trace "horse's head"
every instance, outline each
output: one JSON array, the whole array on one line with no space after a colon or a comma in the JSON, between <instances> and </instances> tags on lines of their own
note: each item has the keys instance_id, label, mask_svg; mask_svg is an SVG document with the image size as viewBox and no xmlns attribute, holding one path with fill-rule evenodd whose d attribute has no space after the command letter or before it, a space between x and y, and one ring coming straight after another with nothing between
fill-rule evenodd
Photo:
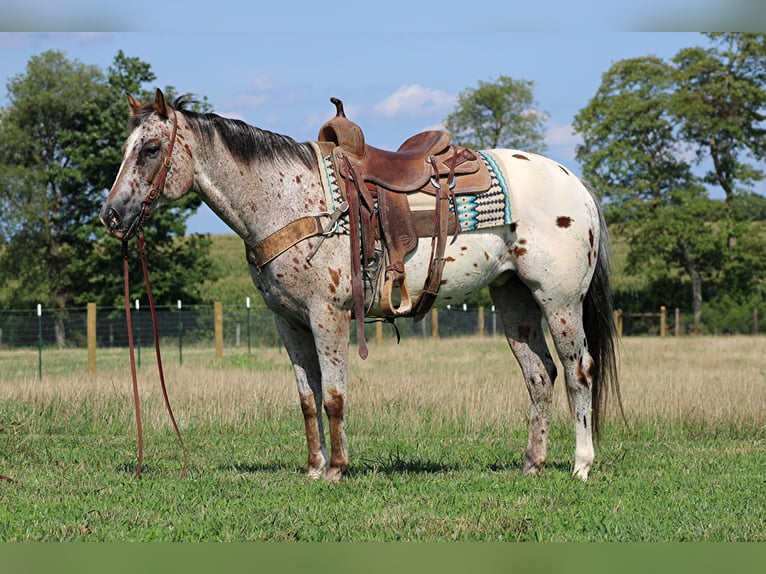
<instances>
[{"instance_id":1,"label":"horse's head","mask_svg":"<svg viewBox=\"0 0 766 574\"><path fill-rule=\"evenodd\" d=\"M158 89L152 104L143 104L128 93L127 97L130 110L129 126L132 130L123 147L123 159L115 181L100 213L101 220L109 234L119 239L128 239L136 234L146 218L162 203L180 198L190 189L193 179L193 168L192 159L187 146L178 145L177 139L183 139L179 127L179 120L183 120L182 114L178 114L166 101L163 93Z\"/></svg>"}]
</instances>

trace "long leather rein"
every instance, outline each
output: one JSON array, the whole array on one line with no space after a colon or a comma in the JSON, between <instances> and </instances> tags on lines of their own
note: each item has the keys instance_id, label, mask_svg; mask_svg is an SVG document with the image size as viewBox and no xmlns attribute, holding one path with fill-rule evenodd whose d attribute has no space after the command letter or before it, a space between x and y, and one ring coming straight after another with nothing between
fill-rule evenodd
<instances>
[{"instance_id":1,"label":"long leather rein","mask_svg":"<svg viewBox=\"0 0 766 574\"><path fill-rule=\"evenodd\" d=\"M183 453L183 467L181 473L181 479L185 476L188 466L188 460L186 448L169 400L165 380L161 356L156 311L148 270L143 230L143 226L150 213L150 206L160 195L164 189L166 177L171 165L171 159L177 132L177 119L175 110L173 110L173 127L166 156L151 185L150 191L143 203L137 229L137 237L139 254L149 302L160 383L165 405ZM124 281L125 308L131 369L134 403L134 409L137 427L138 449L138 459L134 478L138 477L142 470L143 456L143 434L132 327L130 301L128 249L128 240L123 240L122 246Z\"/></svg>"}]
</instances>

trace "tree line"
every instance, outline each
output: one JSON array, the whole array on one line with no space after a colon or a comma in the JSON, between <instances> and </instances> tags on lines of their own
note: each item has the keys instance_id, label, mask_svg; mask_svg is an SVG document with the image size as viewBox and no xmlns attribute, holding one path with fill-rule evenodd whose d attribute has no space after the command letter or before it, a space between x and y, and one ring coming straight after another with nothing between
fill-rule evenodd
<instances>
[{"instance_id":1,"label":"tree line","mask_svg":"<svg viewBox=\"0 0 766 574\"><path fill-rule=\"evenodd\" d=\"M613 237L628 246L626 272L640 278L639 286L615 290L615 305L631 312L664 305L681 308L690 316L694 331L748 331L742 322L766 301L766 199L752 190L765 177L761 167L766 145L766 34L725 33L703 35L704 45L685 48L668 61L650 55L616 62L603 75L599 89L575 118L574 129L583 139L576 151L585 178L599 191ZM97 215L121 162L120 150L126 133L125 92L149 101L155 79L150 64L118 52L106 71L68 58L57 50L31 57L25 72L7 80L8 105L0 111L0 309L42 305L60 312L58 343L65 344L64 319L67 308L93 301L103 307L120 307L123 297L121 245L107 238ZM543 153L546 115L535 102L533 82L502 75L463 91L444 124L457 142L476 148L509 147ZM210 302L199 286L217 278L209 236L186 234L186 222L201 202L192 195L154 214L145 230L155 261L151 279L159 301L180 299L189 304ZM490 305L485 291L470 304ZM141 276L136 257L131 257L133 276ZM143 289L136 280L133 296L141 298ZM170 98L178 94L172 86L163 88ZM204 96L197 110L210 109Z\"/></svg>"}]
</instances>

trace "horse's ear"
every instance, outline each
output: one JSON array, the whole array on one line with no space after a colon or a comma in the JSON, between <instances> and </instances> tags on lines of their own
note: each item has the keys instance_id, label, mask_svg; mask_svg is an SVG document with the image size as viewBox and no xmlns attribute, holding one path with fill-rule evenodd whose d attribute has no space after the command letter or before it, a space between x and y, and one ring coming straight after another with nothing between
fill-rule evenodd
<instances>
[{"instance_id":1,"label":"horse's ear","mask_svg":"<svg viewBox=\"0 0 766 574\"><path fill-rule=\"evenodd\" d=\"M164 118L167 118L169 115L169 107L166 102L165 97L162 91L157 87L155 95L155 99L153 103L153 108L158 114Z\"/></svg>"},{"instance_id":2,"label":"horse's ear","mask_svg":"<svg viewBox=\"0 0 766 574\"><path fill-rule=\"evenodd\" d=\"M126 93L127 98L130 109L131 115L135 115L145 106L130 93Z\"/></svg>"}]
</instances>

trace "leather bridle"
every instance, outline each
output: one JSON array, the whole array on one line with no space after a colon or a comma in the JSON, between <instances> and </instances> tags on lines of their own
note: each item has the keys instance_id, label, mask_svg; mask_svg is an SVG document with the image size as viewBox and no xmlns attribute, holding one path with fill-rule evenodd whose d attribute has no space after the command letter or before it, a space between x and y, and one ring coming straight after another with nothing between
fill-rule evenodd
<instances>
[{"instance_id":1,"label":"leather bridle","mask_svg":"<svg viewBox=\"0 0 766 574\"><path fill-rule=\"evenodd\" d=\"M142 203L142 210L138 226L139 233L150 213L150 207L153 202L157 200L164 190L167 175L172 163L172 156L176 140L178 119L176 112L173 108L173 124L166 155L157 173L152 182L149 193Z\"/></svg>"},{"instance_id":2,"label":"leather bridle","mask_svg":"<svg viewBox=\"0 0 766 574\"><path fill-rule=\"evenodd\" d=\"M186 448L169 401L163 370L160 350L156 311L148 271L143 229L144 224L150 213L150 206L163 192L168 172L172 164L171 160L177 132L177 115L173 109L173 126L166 155L159 170L154 178L148 195L142 203L142 208L137 227L137 241L150 308L159 376L165 405L177 437L182 449L184 462L181 474L181 479L185 476L188 464ZM142 469L143 453L143 436L132 329L130 301L128 247L128 240L123 240L122 245L124 280L125 307L129 349L133 387L134 407L137 427L138 449L138 456L137 467L133 478L138 477Z\"/></svg>"}]
</instances>

